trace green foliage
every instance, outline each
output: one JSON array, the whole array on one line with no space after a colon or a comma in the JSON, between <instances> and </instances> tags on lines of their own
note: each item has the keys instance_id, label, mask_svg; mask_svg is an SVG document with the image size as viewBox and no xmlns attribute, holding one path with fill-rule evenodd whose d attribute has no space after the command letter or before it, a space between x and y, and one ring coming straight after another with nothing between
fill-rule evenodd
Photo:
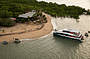
<instances>
[{"instance_id":1,"label":"green foliage","mask_svg":"<svg viewBox=\"0 0 90 59\"><path fill-rule=\"evenodd\" d=\"M87 12L87 14L90 14L90 12L89 12L83 8L76 6L66 6L65 4L59 5L55 3L49 2L50 3L46 2L43 1L39 2L35 0L0 0L0 16L1 18L6 17L4 18L9 17L16 17L20 14L33 10L42 10L42 11L51 15L55 17L57 16L60 17L71 17L77 19L79 19L79 15L83 14L83 12Z\"/></svg>"},{"instance_id":2,"label":"green foliage","mask_svg":"<svg viewBox=\"0 0 90 59\"><path fill-rule=\"evenodd\" d=\"M90 10L88 10L87 13L87 15L90 15Z\"/></svg>"},{"instance_id":3,"label":"green foliage","mask_svg":"<svg viewBox=\"0 0 90 59\"><path fill-rule=\"evenodd\" d=\"M90 15L90 12L87 12L87 15Z\"/></svg>"},{"instance_id":4,"label":"green foliage","mask_svg":"<svg viewBox=\"0 0 90 59\"><path fill-rule=\"evenodd\" d=\"M50 3L46 2L43 1L39 2L35 0L0 0L0 18L1 18L3 19L1 19L0 20L0 26L11 26L15 25L15 21L8 19L4 19L3 18L16 17L16 19L17 17L16 22L24 23L30 21L34 21L40 19L40 16L42 18L43 16L43 22L46 23L47 21L45 15L42 15L42 13L38 12L34 15L33 16L31 20L29 17L27 19L23 18L18 18L18 15L21 14L28 12L32 10L39 10L49 14L52 16L57 17L55 16L60 17L69 17L77 19L79 19L79 16L83 14L85 12L89 15L90 15L90 11L88 10L84 10L86 9L76 6L66 6L65 4L59 5L55 3L49 2Z\"/></svg>"},{"instance_id":5,"label":"green foliage","mask_svg":"<svg viewBox=\"0 0 90 59\"><path fill-rule=\"evenodd\" d=\"M17 23L24 23L29 21L29 18L24 18L18 17L16 20Z\"/></svg>"},{"instance_id":6,"label":"green foliage","mask_svg":"<svg viewBox=\"0 0 90 59\"><path fill-rule=\"evenodd\" d=\"M0 17L3 18L11 17L12 16L12 12L11 12L7 10L0 10Z\"/></svg>"},{"instance_id":7,"label":"green foliage","mask_svg":"<svg viewBox=\"0 0 90 59\"><path fill-rule=\"evenodd\" d=\"M15 25L15 21L14 21L10 19L6 19L2 18L1 20L0 18L0 26L9 27L14 26Z\"/></svg>"}]
</instances>

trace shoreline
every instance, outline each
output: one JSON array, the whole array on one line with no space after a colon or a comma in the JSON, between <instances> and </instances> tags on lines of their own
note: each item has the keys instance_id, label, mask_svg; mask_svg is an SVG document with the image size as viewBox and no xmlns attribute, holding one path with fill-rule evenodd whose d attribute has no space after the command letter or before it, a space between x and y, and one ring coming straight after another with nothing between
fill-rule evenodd
<instances>
[{"instance_id":1,"label":"shoreline","mask_svg":"<svg viewBox=\"0 0 90 59\"><path fill-rule=\"evenodd\" d=\"M22 39L26 40L24 39L31 39L38 38L44 36L48 34L52 31L53 27L52 23L51 22L51 17L47 14L44 13L47 18L47 23L44 23L44 27L39 30L28 32L20 34L16 34L3 36L0 37L0 42L5 41L9 41L7 42L14 41L13 39L15 38L19 38L21 40Z\"/></svg>"}]
</instances>

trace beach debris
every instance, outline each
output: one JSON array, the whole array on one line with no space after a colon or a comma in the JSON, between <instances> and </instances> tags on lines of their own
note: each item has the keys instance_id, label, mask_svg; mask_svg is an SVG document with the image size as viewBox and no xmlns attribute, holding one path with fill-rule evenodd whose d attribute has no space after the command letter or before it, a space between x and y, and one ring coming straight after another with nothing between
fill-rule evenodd
<instances>
[{"instance_id":1,"label":"beach debris","mask_svg":"<svg viewBox=\"0 0 90 59\"><path fill-rule=\"evenodd\" d=\"M57 29L54 30L57 31Z\"/></svg>"},{"instance_id":2,"label":"beach debris","mask_svg":"<svg viewBox=\"0 0 90 59\"><path fill-rule=\"evenodd\" d=\"M90 31L87 32L90 33Z\"/></svg>"},{"instance_id":3,"label":"beach debris","mask_svg":"<svg viewBox=\"0 0 90 59\"><path fill-rule=\"evenodd\" d=\"M89 36L88 33L85 33L85 36L88 37Z\"/></svg>"},{"instance_id":4,"label":"beach debris","mask_svg":"<svg viewBox=\"0 0 90 59\"><path fill-rule=\"evenodd\" d=\"M17 38L15 38L14 43L20 43L21 41Z\"/></svg>"},{"instance_id":5,"label":"beach debris","mask_svg":"<svg viewBox=\"0 0 90 59\"><path fill-rule=\"evenodd\" d=\"M7 45L9 43L7 41L3 41L2 43L3 45Z\"/></svg>"}]
</instances>

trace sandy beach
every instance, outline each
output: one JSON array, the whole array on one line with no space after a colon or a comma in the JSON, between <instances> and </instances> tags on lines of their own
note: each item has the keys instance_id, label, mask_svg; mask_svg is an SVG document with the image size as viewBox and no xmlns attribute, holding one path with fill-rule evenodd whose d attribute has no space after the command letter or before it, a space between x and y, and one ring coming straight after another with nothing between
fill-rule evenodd
<instances>
[{"instance_id":1,"label":"sandy beach","mask_svg":"<svg viewBox=\"0 0 90 59\"><path fill-rule=\"evenodd\" d=\"M45 14L47 18L47 23L44 23L43 29L42 27L40 30L30 31L32 32L27 32L20 34L15 34L3 36L0 36L0 42L5 41L10 41L8 42L15 40L13 38L25 39L29 39L38 38L48 34L52 31L53 27L51 23L51 19L49 15ZM31 25L33 26L30 25L29 27L29 24L27 29L36 28L40 27L42 25ZM18 30L19 32L21 28L22 31L22 28L18 27L20 28L17 28L18 26L15 28L14 26L13 29L15 30L20 29ZM24 27L28 25L20 25ZM8 28L7 30L9 30Z\"/></svg>"}]
</instances>

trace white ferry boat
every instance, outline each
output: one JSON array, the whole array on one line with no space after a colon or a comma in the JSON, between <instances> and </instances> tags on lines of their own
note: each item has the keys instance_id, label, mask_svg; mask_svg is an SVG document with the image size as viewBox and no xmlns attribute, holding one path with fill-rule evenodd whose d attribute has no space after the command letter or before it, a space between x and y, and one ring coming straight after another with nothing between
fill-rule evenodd
<instances>
[{"instance_id":1,"label":"white ferry boat","mask_svg":"<svg viewBox=\"0 0 90 59\"><path fill-rule=\"evenodd\" d=\"M78 31L71 29L64 29L62 30L57 30L53 32L53 36L58 36L68 38L76 40L80 40L80 41L84 39L81 33Z\"/></svg>"}]
</instances>

